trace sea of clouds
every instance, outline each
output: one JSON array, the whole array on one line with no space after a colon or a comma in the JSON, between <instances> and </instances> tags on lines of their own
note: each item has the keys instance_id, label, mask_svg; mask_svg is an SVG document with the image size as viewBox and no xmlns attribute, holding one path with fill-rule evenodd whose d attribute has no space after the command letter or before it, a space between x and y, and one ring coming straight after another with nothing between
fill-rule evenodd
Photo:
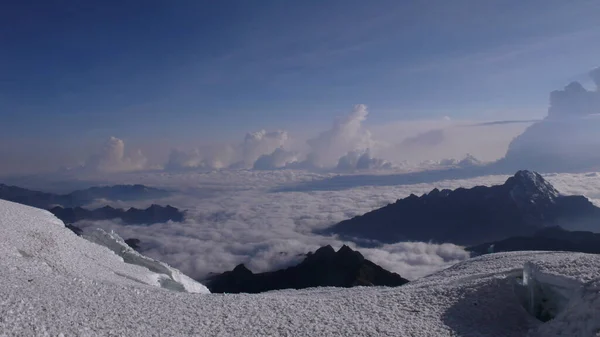
<instances>
[{"instance_id":1,"label":"sea of clouds","mask_svg":"<svg viewBox=\"0 0 600 337\"><path fill-rule=\"evenodd\" d=\"M253 272L269 271L299 262L304 254L328 243L337 248L344 244L356 247L353 243L343 241L336 237L319 235L313 232L356 215L362 214L414 193L419 195L435 188L452 188L499 184L504 182L508 176L500 175L413 184L369 186L347 186L343 189L291 191L285 189L302 183L329 179L332 175L320 175L304 171L282 170L276 171L223 170L208 172L125 174L113 176L113 183L140 183L180 191L166 199L129 203L111 202L113 206L126 207L131 206L144 207L153 202L173 205L188 210L187 220L182 223L166 223L147 226L132 226L113 221L79 222L80 226L87 228L99 227L114 230L125 238L137 238L141 240L143 253L171 264L190 276L201 279L212 273L230 270L240 263L245 263ZM360 252L374 262L409 279L421 277L468 258L469 254L461 247L451 244L439 244L420 242L403 242L372 248L359 247ZM546 176L564 194L583 194L595 201L600 200L600 180L595 173L581 174L555 174ZM89 207L103 206L108 202L100 199Z\"/></svg>"}]
</instances>

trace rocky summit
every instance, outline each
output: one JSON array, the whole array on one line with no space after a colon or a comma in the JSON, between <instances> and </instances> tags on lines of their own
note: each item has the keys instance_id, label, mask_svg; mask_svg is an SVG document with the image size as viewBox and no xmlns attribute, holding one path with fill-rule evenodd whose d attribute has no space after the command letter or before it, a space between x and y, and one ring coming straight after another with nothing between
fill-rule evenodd
<instances>
[{"instance_id":1,"label":"rocky summit","mask_svg":"<svg viewBox=\"0 0 600 337\"><path fill-rule=\"evenodd\" d=\"M204 281L212 293L256 293L284 289L300 289L317 287L391 286L389 287L401 286L409 281L397 274L390 272L364 258L362 254L345 245L336 252L330 245L319 248L316 252L307 254L306 258L298 265L272 272L254 273L242 264L237 266L231 271L215 275Z\"/></svg>"}]
</instances>

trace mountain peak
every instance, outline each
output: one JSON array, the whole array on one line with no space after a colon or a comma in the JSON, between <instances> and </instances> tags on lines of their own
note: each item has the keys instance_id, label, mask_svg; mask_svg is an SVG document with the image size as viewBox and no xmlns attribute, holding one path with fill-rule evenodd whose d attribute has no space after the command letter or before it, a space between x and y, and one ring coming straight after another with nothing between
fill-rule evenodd
<instances>
[{"instance_id":1,"label":"mountain peak","mask_svg":"<svg viewBox=\"0 0 600 337\"><path fill-rule=\"evenodd\" d=\"M507 180L505 185L507 185L511 188L510 193L513 199L518 202L533 203L537 203L540 201L552 202L559 196L559 192L537 172L525 170L521 170Z\"/></svg>"},{"instance_id":2,"label":"mountain peak","mask_svg":"<svg viewBox=\"0 0 600 337\"><path fill-rule=\"evenodd\" d=\"M253 273L243 264L239 264L233 269L233 273L244 275L252 275Z\"/></svg>"}]
</instances>

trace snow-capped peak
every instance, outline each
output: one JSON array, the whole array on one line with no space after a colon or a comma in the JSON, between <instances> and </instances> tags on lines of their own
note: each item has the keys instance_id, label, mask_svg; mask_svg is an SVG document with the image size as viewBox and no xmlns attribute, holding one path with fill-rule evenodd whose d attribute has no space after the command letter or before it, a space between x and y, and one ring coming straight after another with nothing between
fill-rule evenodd
<instances>
[{"instance_id":1,"label":"snow-capped peak","mask_svg":"<svg viewBox=\"0 0 600 337\"><path fill-rule=\"evenodd\" d=\"M516 202L520 203L524 202L530 204L536 204L540 202L553 202L559 196L559 192L538 173L526 170L521 170L507 180L506 185L510 187L510 192L511 196Z\"/></svg>"}]
</instances>

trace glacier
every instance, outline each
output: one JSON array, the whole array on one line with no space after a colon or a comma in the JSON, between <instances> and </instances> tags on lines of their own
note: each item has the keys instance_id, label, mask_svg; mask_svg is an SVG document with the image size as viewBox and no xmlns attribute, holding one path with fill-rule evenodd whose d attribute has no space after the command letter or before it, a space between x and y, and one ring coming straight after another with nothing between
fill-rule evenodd
<instances>
[{"instance_id":1,"label":"glacier","mask_svg":"<svg viewBox=\"0 0 600 337\"><path fill-rule=\"evenodd\" d=\"M338 288L322 288L276 291L259 294L205 294L188 292L202 289L199 285L189 284L183 275L161 263L135 254L113 233L98 231L88 234L88 240L76 236L49 212L0 200L0 336L104 336L108 335L139 336L431 336L549 337L558 336L581 337L597 336L600 331L600 256L566 252L519 252L488 254L461 262L441 271L397 288L374 287ZM538 312L549 312L546 322L538 317Z\"/></svg>"}]
</instances>

